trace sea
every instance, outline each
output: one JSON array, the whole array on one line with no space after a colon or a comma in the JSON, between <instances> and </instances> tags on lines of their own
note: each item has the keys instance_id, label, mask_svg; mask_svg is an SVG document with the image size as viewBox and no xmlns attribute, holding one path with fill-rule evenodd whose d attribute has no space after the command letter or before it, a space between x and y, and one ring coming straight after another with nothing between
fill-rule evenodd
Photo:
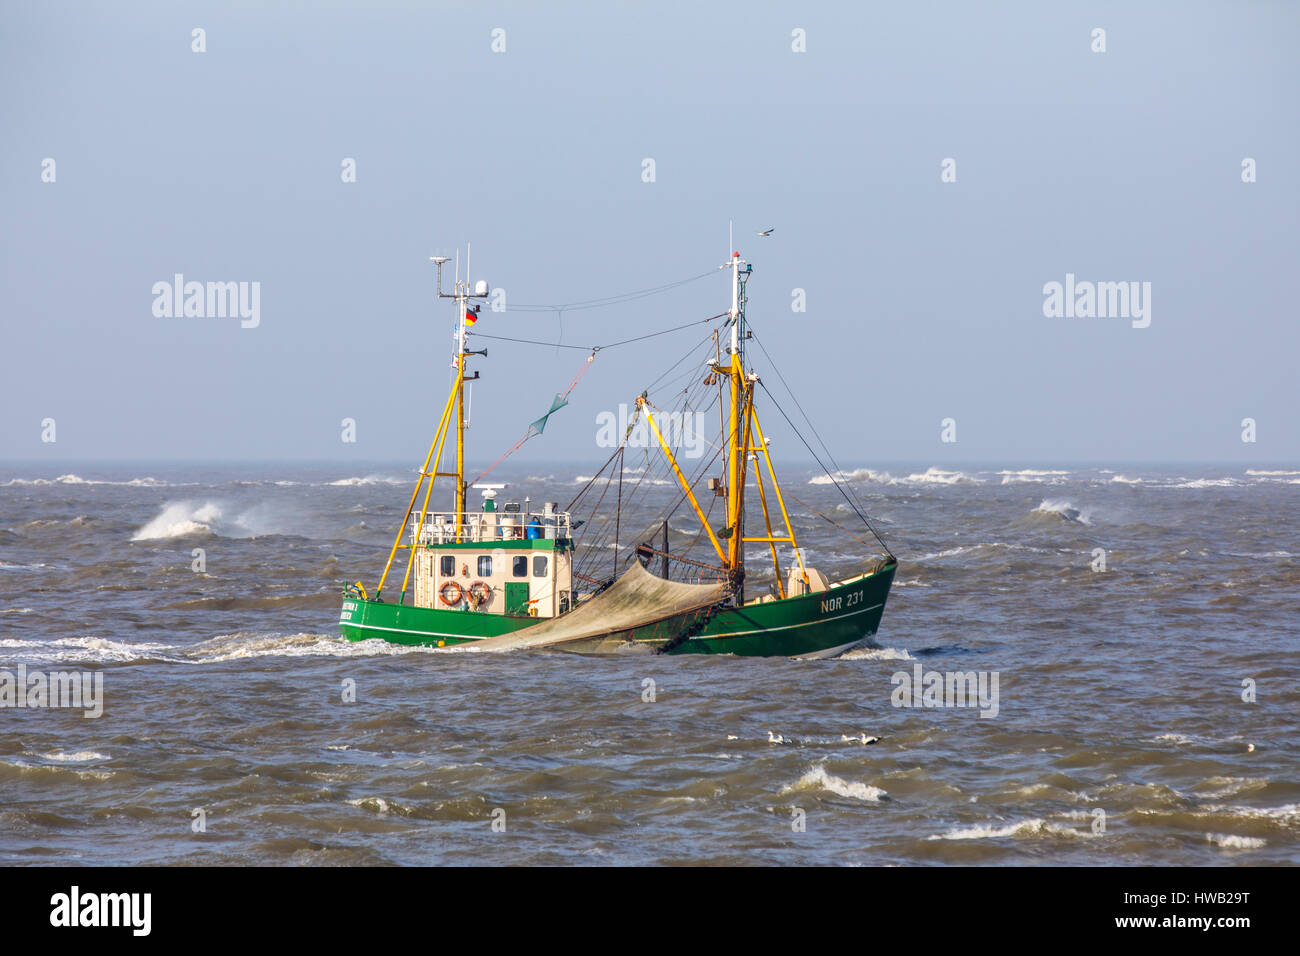
<instances>
[{"instance_id":1,"label":"sea","mask_svg":"<svg viewBox=\"0 0 1300 956\"><path fill-rule=\"evenodd\" d=\"M838 473L848 496L819 468L786 468L780 474L807 563L833 579L862 571L872 542L849 501L859 504L900 562L879 630L869 645L828 660L644 654L581 656L556 650L487 654L344 641L336 628L342 587L358 580L371 592L401 524L416 474L410 464L141 463L0 465L0 860L6 865L76 864L275 865L1292 865L1300 861L1300 508L1297 465L872 465ZM565 503L592 478L580 465L533 464L498 470L507 497ZM95 708L57 707L11 692L23 674L78 673L100 689ZM623 518L624 546L651 514L653 497ZM696 533L689 510L672 519L673 544ZM954 692L969 675L982 681L983 702ZM747 556L758 589L767 552L758 544Z\"/></svg>"}]
</instances>

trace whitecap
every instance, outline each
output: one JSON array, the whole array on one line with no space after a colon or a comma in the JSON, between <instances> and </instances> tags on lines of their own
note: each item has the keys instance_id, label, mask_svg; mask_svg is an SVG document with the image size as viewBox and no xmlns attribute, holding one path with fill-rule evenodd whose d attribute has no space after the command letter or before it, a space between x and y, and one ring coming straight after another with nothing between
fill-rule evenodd
<instances>
[{"instance_id":1,"label":"whitecap","mask_svg":"<svg viewBox=\"0 0 1300 956\"><path fill-rule=\"evenodd\" d=\"M1051 514L1073 522L1087 525L1091 524L1089 511L1082 509L1065 499L1045 499L1032 511L1042 514Z\"/></svg>"},{"instance_id":2,"label":"whitecap","mask_svg":"<svg viewBox=\"0 0 1300 956\"><path fill-rule=\"evenodd\" d=\"M1206 833L1207 841L1223 849L1232 849L1239 850L1263 848L1267 842L1261 838L1224 834Z\"/></svg>"},{"instance_id":3,"label":"whitecap","mask_svg":"<svg viewBox=\"0 0 1300 956\"><path fill-rule=\"evenodd\" d=\"M838 660L913 660L907 649L885 648L860 648L849 651L839 656Z\"/></svg>"},{"instance_id":4,"label":"whitecap","mask_svg":"<svg viewBox=\"0 0 1300 956\"><path fill-rule=\"evenodd\" d=\"M38 755L41 759L53 762L64 763L78 763L109 759L108 756L94 751L80 751L69 753L58 751L52 751Z\"/></svg>"},{"instance_id":5,"label":"whitecap","mask_svg":"<svg viewBox=\"0 0 1300 956\"><path fill-rule=\"evenodd\" d=\"M781 793L822 789L841 796L868 802L876 803L888 798L887 792L881 788L859 782L848 781L828 773L823 766L818 765L809 769L797 782L782 789Z\"/></svg>"},{"instance_id":6,"label":"whitecap","mask_svg":"<svg viewBox=\"0 0 1300 956\"><path fill-rule=\"evenodd\" d=\"M967 840L1048 835L1055 835L1075 837L1084 837L1100 835L1088 830L1052 823L1038 817L1002 826L984 825L950 829L947 833L930 835L927 840Z\"/></svg>"},{"instance_id":7,"label":"whitecap","mask_svg":"<svg viewBox=\"0 0 1300 956\"><path fill-rule=\"evenodd\" d=\"M211 501L200 505L185 501L165 504L160 514L137 531L132 537L132 541L158 540L176 537L214 534L212 524L222 517L221 507Z\"/></svg>"}]
</instances>

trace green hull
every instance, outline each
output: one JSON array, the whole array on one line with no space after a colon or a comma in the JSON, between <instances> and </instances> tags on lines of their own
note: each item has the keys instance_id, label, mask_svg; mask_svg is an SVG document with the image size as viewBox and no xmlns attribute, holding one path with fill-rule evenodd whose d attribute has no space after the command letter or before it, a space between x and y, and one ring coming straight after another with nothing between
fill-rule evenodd
<instances>
[{"instance_id":1,"label":"green hull","mask_svg":"<svg viewBox=\"0 0 1300 956\"><path fill-rule=\"evenodd\" d=\"M380 638L392 643L415 646L448 646L510 633L537 623L538 618L482 613L458 609L425 608L349 597L344 598L339 624L342 635L352 641Z\"/></svg>"},{"instance_id":2,"label":"green hull","mask_svg":"<svg viewBox=\"0 0 1300 956\"><path fill-rule=\"evenodd\" d=\"M892 563L872 573L833 585L828 590L802 596L725 609L715 614L700 633L674 645L661 627L653 626L566 646L566 650L601 652L631 644L673 653L704 653L749 656L819 657L840 654L876 634L897 565ZM448 646L511 633L539 622L536 618L408 606L347 597L344 602L339 624L343 636L354 641L376 638L403 645Z\"/></svg>"},{"instance_id":3,"label":"green hull","mask_svg":"<svg viewBox=\"0 0 1300 956\"><path fill-rule=\"evenodd\" d=\"M833 656L865 641L876 633L896 570L896 564L890 564L877 572L834 585L827 590L807 595L724 610L713 617L700 634L671 649L667 653L713 653L743 656Z\"/></svg>"}]
</instances>

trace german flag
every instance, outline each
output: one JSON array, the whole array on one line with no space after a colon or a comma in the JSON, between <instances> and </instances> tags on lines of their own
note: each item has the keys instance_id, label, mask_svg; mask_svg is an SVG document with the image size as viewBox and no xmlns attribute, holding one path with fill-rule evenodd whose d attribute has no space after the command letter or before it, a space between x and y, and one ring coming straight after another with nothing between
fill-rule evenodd
<instances>
[{"instance_id":1,"label":"german flag","mask_svg":"<svg viewBox=\"0 0 1300 956\"><path fill-rule=\"evenodd\" d=\"M466 328L472 327L478 319L478 315L476 311L471 310L467 310L465 314L465 324Z\"/></svg>"}]
</instances>

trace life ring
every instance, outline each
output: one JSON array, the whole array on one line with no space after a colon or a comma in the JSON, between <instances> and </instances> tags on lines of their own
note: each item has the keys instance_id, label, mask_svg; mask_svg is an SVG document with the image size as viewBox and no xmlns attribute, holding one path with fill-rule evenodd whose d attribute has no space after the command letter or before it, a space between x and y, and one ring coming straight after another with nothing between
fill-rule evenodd
<instances>
[{"instance_id":1,"label":"life ring","mask_svg":"<svg viewBox=\"0 0 1300 956\"><path fill-rule=\"evenodd\" d=\"M492 592L492 588L485 581L479 580L470 585L467 591L468 598L472 606L477 607L483 605L490 599Z\"/></svg>"},{"instance_id":2,"label":"life ring","mask_svg":"<svg viewBox=\"0 0 1300 956\"><path fill-rule=\"evenodd\" d=\"M454 607L459 605L464 599L464 592L460 585L454 580L448 580L443 585L438 592L441 601L449 607ZM454 592L454 597L449 597L449 591Z\"/></svg>"}]
</instances>

